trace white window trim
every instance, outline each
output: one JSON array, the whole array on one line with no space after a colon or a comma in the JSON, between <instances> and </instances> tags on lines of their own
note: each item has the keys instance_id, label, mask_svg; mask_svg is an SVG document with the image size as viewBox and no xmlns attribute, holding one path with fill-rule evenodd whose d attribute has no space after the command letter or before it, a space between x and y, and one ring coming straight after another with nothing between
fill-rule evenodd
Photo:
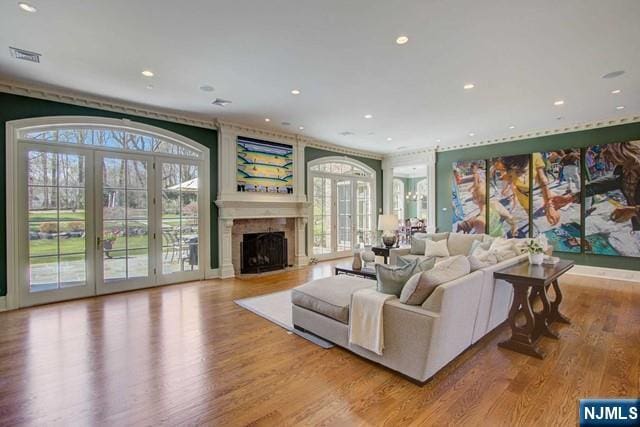
<instances>
[{"instance_id":1,"label":"white window trim","mask_svg":"<svg viewBox=\"0 0 640 427\"><path fill-rule=\"evenodd\" d=\"M161 138L171 140L192 148L201 153L201 157L197 158L186 156L180 158L196 160L202 163L203 207L204 233L202 251L202 256L204 263L204 278L211 278L218 277L218 269L211 269L210 238L211 234L210 217L210 152L209 148L174 132L126 119L117 119L88 116L55 116L32 118L10 121L6 123L6 190L7 262L7 288L6 309L14 309L19 307L19 287L22 282L19 278L21 273L18 266L19 241L21 237L17 235L18 225L21 220L19 211L18 174L19 132L29 128L53 126L115 127L133 132L137 131L155 135ZM167 157L176 157L165 153L139 151L148 155ZM72 144L52 142L52 145L69 146L78 147L78 144ZM84 148L104 150L106 148L87 145L79 145ZM115 151L131 154L133 150L120 150L108 149L105 151ZM44 144L48 141L34 141Z\"/></svg>"},{"instance_id":2,"label":"white window trim","mask_svg":"<svg viewBox=\"0 0 640 427\"><path fill-rule=\"evenodd\" d=\"M393 207L394 203L396 200L396 193L394 189L395 185L399 183L400 189L400 195L398 201L399 207L398 211L402 211L402 217L406 216L405 215L405 197L406 193L404 181L398 178L394 178L392 184L392 200L391 209L393 213L395 213ZM403 221L406 219L398 217L398 221Z\"/></svg>"},{"instance_id":3,"label":"white window trim","mask_svg":"<svg viewBox=\"0 0 640 427\"><path fill-rule=\"evenodd\" d=\"M421 219L428 220L430 208L429 210L429 181L427 177L416 182L415 191L418 197L418 200L416 200L416 214L417 218ZM424 212L420 212L423 210L420 206L422 202L422 197L424 197L426 202L427 202L427 206L426 210L422 216L420 215ZM419 188L423 183L426 188L426 192L419 191Z\"/></svg>"},{"instance_id":4,"label":"white window trim","mask_svg":"<svg viewBox=\"0 0 640 427\"><path fill-rule=\"evenodd\" d=\"M318 158L307 163L307 190L310 207L309 215L307 223L307 253L309 257L314 257L320 259L330 259L336 256L334 252L328 255L317 255L313 254L313 177L342 178L351 178L357 181L369 182L371 185L371 221L373 228L372 230L375 234L377 227L376 215L377 209L377 205L376 196L377 192L376 183L376 171L362 162L346 156L330 156ZM340 163L346 163L360 168L366 172L368 176L352 174L341 174L322 171L312 171L311 168L318 165L335 162ZM334 232L332 229L332 236Z\"/></svg>"}]
</instances>

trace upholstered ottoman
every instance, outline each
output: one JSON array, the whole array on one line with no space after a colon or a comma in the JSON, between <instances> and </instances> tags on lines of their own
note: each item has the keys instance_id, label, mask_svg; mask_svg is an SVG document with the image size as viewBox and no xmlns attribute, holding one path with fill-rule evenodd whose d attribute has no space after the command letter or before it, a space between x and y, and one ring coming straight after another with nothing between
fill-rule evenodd
<instances>
[{"instance_id":1,"label":"upholstered ottoman","mask_svg":"<svg viewBox=\"0 0 640 427\"><path fill-rule=\"evenodd\" d=\"M351 300L351 296L355 291L365 288L374 288L377 282L367 279L344 275L337 275L330 277L317 279L297 287L292 290L292 302L294 306L302 307L313 312L330 318L345 324L349 324L349 307Z\"/></svg>"}]
</instances>

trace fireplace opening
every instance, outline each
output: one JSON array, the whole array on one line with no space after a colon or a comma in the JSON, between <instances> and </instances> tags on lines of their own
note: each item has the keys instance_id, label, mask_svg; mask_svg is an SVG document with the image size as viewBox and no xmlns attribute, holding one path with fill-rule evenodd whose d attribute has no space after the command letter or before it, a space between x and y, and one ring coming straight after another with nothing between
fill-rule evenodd
<instances>
[{"instance_id":1,"label":"fireplace opening","mask_svg":"<svg viewBox=\"0 0 640 427\"><path fill-rule=\"evenodd\" d=\"M286 268L287 264L287 240L284 232L268 232L243 234L243 239L241 243L241 274L253 274L277 270Z\"/></svg>"}]
</instances>

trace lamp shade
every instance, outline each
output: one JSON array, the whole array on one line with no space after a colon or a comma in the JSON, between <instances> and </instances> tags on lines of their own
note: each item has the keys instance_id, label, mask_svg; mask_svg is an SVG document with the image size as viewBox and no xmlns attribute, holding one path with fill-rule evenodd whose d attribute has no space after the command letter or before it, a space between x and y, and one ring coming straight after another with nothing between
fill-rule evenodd
<instances>
[{"instance_id":1,"label":"lamp shade","mask_svg":"<svg viewBox=\"0 0 640 427\"><path fill-rule=\"evenodd\" d=\"M378 216L378 230L385 231L393 231L397 230L398 226L398 220L397 215L393 214L383 214Z\"/></svg>"}]
</instances>

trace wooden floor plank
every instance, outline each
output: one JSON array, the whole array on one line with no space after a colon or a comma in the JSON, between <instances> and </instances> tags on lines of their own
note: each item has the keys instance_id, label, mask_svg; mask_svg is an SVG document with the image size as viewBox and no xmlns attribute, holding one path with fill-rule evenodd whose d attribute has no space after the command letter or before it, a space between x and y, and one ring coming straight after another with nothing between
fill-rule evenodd
<instances>
[{"instance_id":1,"label":"wooden floor plank","mask_svg":"<svg viewBox=\"0 0 640 427\"><path fill-rule=\"evenodd\" d=\"M578 399L604 396L635 397L640 394L640 284L567 275L560 283L565 290L563 310L573 321L572 325L554 325L562 338L558 341L545 338L541 343L548 356L543 361L496 347L510 332L504 324L447 365L423 388L392 372L340 348L325 350L298 337L236 305L233 300L291 288L311 279L332 275L332 261L307 268L245 279L210 280L87 299L0 313L0 425L193 425L197 424L271 426L304 425L575 425Z\"/></svg>"}]
</instances>

